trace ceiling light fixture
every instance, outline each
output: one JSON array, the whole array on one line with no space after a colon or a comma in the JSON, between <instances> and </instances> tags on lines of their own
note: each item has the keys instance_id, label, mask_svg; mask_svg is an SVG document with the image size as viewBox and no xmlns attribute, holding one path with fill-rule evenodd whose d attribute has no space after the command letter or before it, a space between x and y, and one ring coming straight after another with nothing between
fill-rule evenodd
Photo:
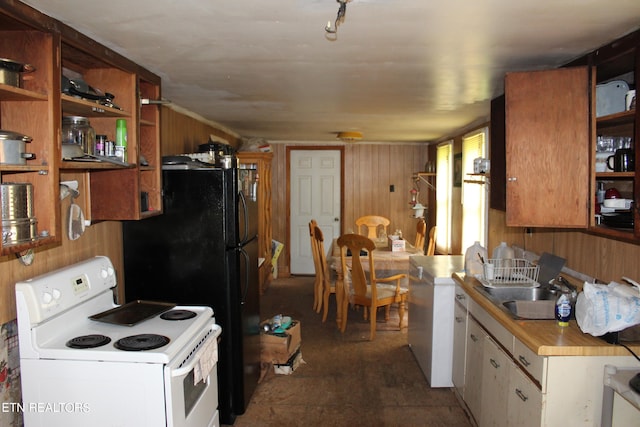
<instances>
[{"instance_id":1,"label":"ceiling light fixture","mask_svg":"<svg viewBox=\"0 0 640 427\"><path fill-rule=\"evenodd\" d=\"M326 33L332 34L335 36L332 38L326 37L330 40L337 40L337 34L338 26L344 21L346 13L346 5L349 0L335 0L339 3L339 7L333 29L331 26L331 21L328 21L327 25L325 28Z\"/></svg>"},{"instance_id":2,"label":"ceiling light fixture","mask_svg":"<svg viewBox=\"0 0 640 427\"><path fill-rule=\"evenodd\" d=\"M338 132L337 134L337 138L345 142L352 142L361 140L363 138L363 134L361 132L355 131L344 131L342 132Z\"/></svg>"}]
</instances>

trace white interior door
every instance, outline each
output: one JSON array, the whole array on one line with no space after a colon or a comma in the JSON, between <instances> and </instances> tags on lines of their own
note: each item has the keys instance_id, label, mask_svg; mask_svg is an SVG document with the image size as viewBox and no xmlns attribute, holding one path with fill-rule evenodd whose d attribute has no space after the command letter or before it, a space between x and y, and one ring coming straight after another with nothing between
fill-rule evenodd
<instances>
[{"instance_id":1,"label":"white interior door","mask_svg":"<svg viewBox=\"0 0 640 427\"><path fill-rule=\"evenodd\" d=\"M291 274L314 274L315 272L311 251L308 225L311 219L315 219L323 233L325 241L325 250L329 250L333 238L337 238L340 233L340 226L341 156L339 150L294 150L290 152L290 267Z\"/></svg>"}]
</instances>

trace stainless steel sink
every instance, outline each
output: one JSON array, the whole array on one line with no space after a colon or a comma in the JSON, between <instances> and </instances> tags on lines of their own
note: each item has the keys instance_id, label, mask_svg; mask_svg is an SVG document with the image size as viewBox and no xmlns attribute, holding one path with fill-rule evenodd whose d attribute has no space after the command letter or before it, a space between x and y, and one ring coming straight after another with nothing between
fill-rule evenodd
<instances>
[{"instance_id":1,"label":"stainless steel sink","mask_svg":"<svg viewBox=\"0 0 640 427\"><path fill-rule=\"evenodd\" d=\"M494 299L500 302L511 301L527 301L550 300L555 300L557 297L557 291L546 288L539 287L535 288L506 287L498 288L490 288L482 286L484 287L478 287L477 289L488 295L490 299Z\"/></svg>"},{"instance_id":2,"label":"stainless steel sink","mask_svg":"<svg viewBox=\"0 0 640 427\"><path fill-rule=\"evenodd\" d=\"M475 289L485 296L497 307L513 317L517 319L553 319L555 302L558 295L556 290L545 288L519 288L515 287L491 288L480 286Z\"/></svg>"}]
</instances>

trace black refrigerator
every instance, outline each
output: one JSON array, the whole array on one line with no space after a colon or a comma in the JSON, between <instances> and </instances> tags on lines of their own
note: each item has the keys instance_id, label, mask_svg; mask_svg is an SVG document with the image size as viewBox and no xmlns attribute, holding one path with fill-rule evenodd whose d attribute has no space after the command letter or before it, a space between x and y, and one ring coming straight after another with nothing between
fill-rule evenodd
<instances>
[{"instance_id":1,"label":"black refrigerator","mask_svg":"<svg viewBox=\"0 0 640 427\"><path fill-rule=\"evenodd\" d=\"M171 302L181 305L207 305L213 308L216 321L222 328L219 350L218 373L220 423L233 424L237 415L244 413L260 376L259 293L258 268L257 212L255 170L249 169L200 167L195 164L163 166L163 214L138 221L126 221L123 225L124 269L125 294L127 302L135 300L151 300Z\"/></svg>"}]
</instances>

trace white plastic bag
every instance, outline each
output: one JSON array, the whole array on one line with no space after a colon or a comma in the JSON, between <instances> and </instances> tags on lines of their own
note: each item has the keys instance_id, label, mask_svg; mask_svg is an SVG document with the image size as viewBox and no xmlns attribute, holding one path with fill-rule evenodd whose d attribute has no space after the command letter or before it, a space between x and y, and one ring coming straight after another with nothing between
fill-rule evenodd
<instances>
[{"instance_id":1,"label":"white plastic bag","mask_svg":"<svg viewBox=\"0 0 640 427\"><path fill-rule=\"evenodd\" d=\"M577 323L583 332L596 336L601 336L608 332L614 332L622 330L640 323L640 295L636 289L613 281L607 285L601 284L595 284L584 282L583 291L578 296L575 307Z\"/></svg>"}]
</instances>

